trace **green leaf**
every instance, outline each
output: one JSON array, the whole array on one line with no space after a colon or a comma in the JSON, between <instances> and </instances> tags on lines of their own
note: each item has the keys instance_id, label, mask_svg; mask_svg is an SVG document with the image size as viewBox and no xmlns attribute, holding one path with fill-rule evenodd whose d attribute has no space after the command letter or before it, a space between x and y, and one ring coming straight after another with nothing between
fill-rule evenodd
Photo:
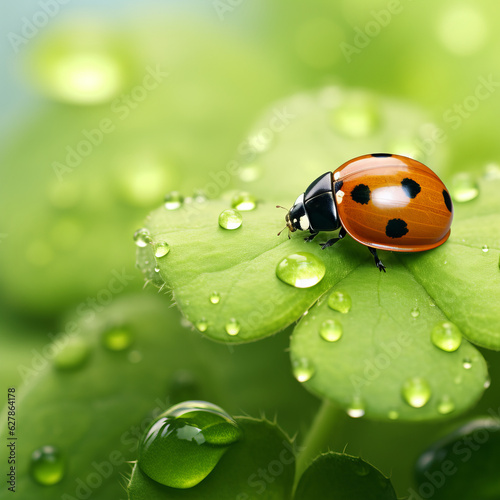
<instances>
[{"instance_id":1,"label":"green leaf","mask_svg":"<svg viewBox=\"0 0 500 500\"><path fill-rule=\"evenodd\" d=\"M360 458L338 453L330 452L321 455L315 459L301 477L295 493L294 500L328 499L337 500L396 500L396 495L390 480L374 467Z\"/></svg>"},{"instance_id":2,"label":"green leaf","mask_svg":"<svg viewBox=\"0 0 500 500\"><path fill-rule=\"evenodd\" d=\"M500 219L500 200L498 193L500 186L500 178L482 179L479 184L479 195L474 201L463 203L455 203L456 212L450 237L446 244L432 251L416 255L402 255L403 262L446 315L458 325L465 336L473 343L491 349L500 350Z\"/></svg>"},{"instance_id":3,"label":"green leaf","mask_svg":"<svg viewBox=\"0 0 500 500\"><path fill-rule=\"evenodd\" d=\"M431 331L435 325L447 319L411 274L391 254L383 258L389 270L386 274L379 273L374 267L372 261L362 263L350 274L334 286L331 293L342 292L350 296L352 303L350 310L344 314L329 307L328 295L324 296L300 322L294 331L291 342L291 359L299 378L301 367L307 366L311 374L305 375L307 388L316 394L334 401L354 416L366 415L377 418L396 418L407 420L437 418L453 411L458 413L470 407L480 398L487 375L486 363L480 353L464 339L456 352L446 352L436 347L430 340ZM430 387L431 398L422 408L411 407L403 398L403 384L416 377L425 379ZM343 335L337 340L330 343L320 335L322 329L329 326L331 321L340 326ZM444 411L442 404L449 400L453 406L452 410ZM463 359L471 360L471 369L464 369Z\"/></svg>"},{"instance_id":4,"label":"green leaf","mask_svg":"<svg viewBox=\"0 0 500 500\"><path fill-rule=\"evenodd\" d=\"M277 425L265 420L260 420L244 417L235 418L242 431L242 436L239 441L231 445L210 474L198 485L188 489L181 490L164 486L152 480L136 464L134 468L128 489L130 500L204 499L215 498L222 500L249 500L253 498L264 498L268 500L286 500L290 498L294 475L295 457L291 442Z\"/></svg>"},{"instance_id":5,"label":"green leaf","mask_svg":"<svg viewBox=\"0 0 500 500\"><path fill-rule=\"evenodd\" d=\"M120 480L130 467L124 462L137 459L139 439L152 420L174 403L188 399L202 399L216 401L233 414L237 412L279 414L283 423L293 432L315 407L315 399L296 384L288 375L287 333L262 342L239 346L229 346L216 344L181 326L179 313L174 308L166 308L163 297L144 294L119 298L89 321L76 323L70 318L53 343L40 331L42 345L32 342L33 351L16 354L18 348L13 349L12 364L7 364L14 372L21 364L26 378L26 385L17 385L18 375L14 378L1 376L5 387L16 387L16 419L20 438L17 443L17 492L20 498L55 499L72 500L90 490L94 499L122 498L124 493ZM56 446L64 461L65 473L61 482L51 486L40 486L29 475L30 455L42 446ZM56 362L66 350L68 344L77 340L85 341L89 349L88 356L74 366L56 367ZM131 334L129 347L123 350L111 350L104 345L118 347L117 336L111 344L107 332L121 333L121 346L125 345L123 335ZM16 345L10 335L1 335L0 350L4 352ZM209 430L211 442L220 440L219 429L215 426ZM0 449L0 459L7 464L7 446ZM29 339L21 329L15 328L20 342ZM9 497L10 493L4 487L0 492L0 499ZM255 359L261 360L262 367L255 371ZM0 416L7 423L7 417L5 409ZM5 427L1 438L6 440Z\"/></svg>"},{"instance_id":6,"label":"green leaf","mask_svg":"<svg viewBox=\"0 0 500 500\"><path fill-rule=\"evenodd\" d=\"M498 458L500 447L500 425L496 414L496 418L477 418L462 425L435 443L421 454L416 464L416 490L410 490L414 498L432 498L436 500L454 500L458 498L474 498L474 500L491 500L500 497L500 484L498 478Z\"/></svg>"}]
</instances>

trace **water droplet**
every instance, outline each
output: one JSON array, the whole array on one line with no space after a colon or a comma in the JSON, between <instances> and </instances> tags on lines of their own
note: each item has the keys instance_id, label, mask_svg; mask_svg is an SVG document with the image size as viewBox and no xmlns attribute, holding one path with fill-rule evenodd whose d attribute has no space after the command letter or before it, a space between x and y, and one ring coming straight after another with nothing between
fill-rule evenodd
<instances>
[{"instance_id":1,"label":"water droplet","mask_svg":"<svg viewBox=\"0 0 500 500\"><path fill-rule=\"evenodd\" d=\"M488 389L491 385L491 379L489 378L487 378L484 383L483 385L484 389Z\"/></svg>"},{"instance_id":2,"label":"water droplet","mask_svg":"<svg viewBox=\"0 0 500 500\"><path fill-rule=\"evenodd\" d=\"M214 292L210 295L209 299L211 303L215 305L215 304L219 304L221 298L219 293L218 292Z\"/></svg>"},{"instance_id":3,"label":"water droplet","mask_svg":"<svg viewBox=\"0 0 500 500\"><path fill-rule=\"evenodd\" d=\"M189 401L175 405L158 417L151 425L142 438L140 443L138 464L144 473L157 482L166 486L184 489L193 487L202 481L214 469L221 458L231 445L239 440L241 436L241 431L235 420L221 408L213 404L201 401Z\"/></svg>"},{"instance_id":4,"label":"water droplet","mask_svg":"<svg viewBox=\"0 0 500 500\"><path fill-rule=\"evenodd\" d=\"M363 138L368 136L375 132L380 123L380 118L377 104L374 99L368 96L357 95L357 96L346 101L333 111L332 118L332 123L335 129L341 134L350 138L355 139Z\"/></svg>"},{"instance_id":5,"label":"water droplet","mask_svg":"<svg viewBox=\"0 0 500 500\"><path fill-rule=\"evenodd\" d=\"M254 210L257 206L257 201L256 197L246 192L240 192L233 197L231 204L232 207L241 211L249 211Z\"/></svg>"},{"instance_id":6,"label":"water droplet","mask_svg":"<svg viewBox=\"0 0 500 500\"><path fill-rule=\"evenodd\" d=\"M485 253L487 253L489 250L488 244L487 246L486 244L482 246L482 251Z\"/></svg>"},{"instance_id":7,"label":"water droplet","mask_svg":"<svg viewBox=\"0 0 500 500\"><path fill-rule=\"evenodd\" d=\"M454 201L459 202L466 202L475 199L479 193L479 189L478 185L471 175L467 173L461 173L454 176L451 182L451 187L450 192L452 197Z\"/></svg>"},{"instance_id":8,"label":"water droplet","mask_svg":"<svg viewBox=\"0 0 500 500\"><path fill-rule=\"evenodd\" d=\"M397 420L399 417L399 413L396 411L394 410L390 410L388 414L388 418L391 420Z\"/></svg>"},{"instance_id":9,"label":"water droplet","mask_svg":"<svg viewBox=\"0 0 500 500\"><path fill-rule=\"evenodd\" d=\"M184 197L178 192L177 191L173 191L165 195L164 202L164 207L168 210L174 210L179 209L182 205L184 201Z\"/></svg>"},{"instance_id":10,"label":"water droplet","mask_svg":"<svg viewBox=\"0 0 500 500\"><path fill-rule=\"evenodd\" d=\"M137 246L142 248L147 246L148 244L152 242L152 238L151 237L148 229L144 228L137 230L134 234L133 238Z\"/></svg>"},{"instance_id":11,"label":"water droplet","mask_svg":"<svg viewBox=\"0 0 500 500\"><path fill-rule=\"evenodd\" d=\"M415 377L407 380L403 386L402 391L402 395L405 401L411 406L415 408L420 408L424 406L429 400L431 396L431 390L429 385L427 381L420 377Z\"/></svg>"},{"instance_id":12,"label":"water droplet","mask_svg":"<svg viewBox=\"0 0 500 500\"><path fill-rule=\"evenodd\" d=\"M411 316L414 318L415 318L419 317L420 313L419 309L416 307L414 307L411 312Z\"/></svg>"},{"instance_id":13,"label":"water droplet","mask_svg":"<svg viewBox=\"0 0 500 500\"><path fill-rule=\"evenodd\" d=\"M279 262L276 269L276 275L281 281L297 288L309 288L319 283L323 278L326 271L326 267L322 260L311 253L305 252L297 252L286 257Z\"/></svg>"},{"instance_id":14,"label":"water droplet","mask_svg":"<svg viewBox=\"0 0 500 500\"><path fill-rule=\"evenodd\" d=\"M108 349L112 351L122 351L130 347L133 341L133 337L129 329L125 327L117 327L106 330L102 335L102 342L104 346Z\"/></svg>"},{"instance_id":15,"label":"water droplet","mask_svg":"<svg viewBox=\"0 0 500 500\"><path fill-rule=\"evenodd\" d=\"M457 326L450 322L447 321L441 322L435 325L431 333L431 342L437 347L447 352L451 352L455 351L460 347L462 340L462 335Z\"/></svg>"},{"instance_id":16,"label":"water droplet","mask_svg":"<svg viewBox=\"0 0 500 500\"><path fill-rule=\"evenodd\" d=\"M339 321L332 319L328 319L323 322L320 328L319 333L321 337L325 340L329 342L333 342L337 341L341 338L343 331L341 323Z\"/></svg>"},{"instance_id":17,"label":"water droplet","mask_svg":"<svg viewBox=\"0 0 500 500\"><path fill-rule=\"evenodd\" d=\"M237 210L233 209L227 209L220 213L218 220L219 226L224 229L231 230L238 229L242 224L243 219L241 214Z\"/></svg>"},{"instance_id":18,"label":"water droplet","mask_svg":"<svg viewBox=\"0 0 500 500\"><path fill-rule=\"evenodd\" d=\"M329 295L328 302L328 306L332 309L336 311L340 312L344 314L348 313L351 309L352 303L351 297L346 293L341 291L334 291Z\"/></svg>"},{"instance_id":19,"label":"water droplet","mask_svg":"<svg viewBox=\"0 0 500 500\"><path fill-rule=\"evenodd\" d=\"M472 362L470 358L464 358L463 363L463 368L468 370L472 368Z\"/></svg>"},{"instance_id":20,"label":"water droplet","mask_svg":"<svg viewBox=\"0 0 500 500\"><path fill-rule=\"evenodd\" d=\"M193 200L197 203L202 203L206 202L208 198L207 197L206 193L202 190L196 190L193 195Z\"/></svg>"},{"instance_id":21,"label":"water droplet","mask_svg":"<svg viewBox=\"0 0 500 500\"><path fill-rule=\"evenodd\" d=\"M259 165L255 164L249 164L251 165L246 165L241 168L239 172L239 178L244 182L248 183L257 181L261 177L262 173L262 169Z\"/></svg>"},{"instance_id":22,"label":"water droplet","mask_svg":"<svg viewBox=\"0 0 500 500\"><path fill-rule=\"evenodd\" d=\"M353 400L347 409L347 414L352 418L359 418L363 416L364 416L365 412L364 404L359 396L354 396Z\"/></svg>"},{"instance_id":23,"label":"water droplet","mask_svg":"<svg viewBox=\"0 0 500 500\"><path fill-rule=\"evenodd\" d=\"M198 331L202 332L202 333L206 331L208 327L208 323L206 319L203 318L195 323L195 327L199 330Z\"/></svg>"},{"instance_id":24,"label":"water droplet","mask_svg":"<svg viewBox=\"0 0 500 500\"><path fill-rule=\"evenodd\" d=\"M441 399L438 405L437 409L440 414L445 415L449 414L455 410L455 406L453 402L450 397L445 395Z\"/></svg>"},{"instance_id":25,"label":"water droplet","mask_svg":"<svg viewBox=\"0 0 500 500\"><path fill-rule=\"evenodd\" d=\"M489 180L493 180L500 179L500 166L494 163L490 163L486 165L484 172L484 179Z\"/></svg>"},{"instance_id":26,"label":"water droplet","mask_svg":"<svg viewBox=\"0 0 500 500\"><path fill-rule=\"evenodd\" d=\"M30 471L33 478L36 482L42 485L48 486L56 484L60 482L64 475L65 469L64 461L58 449L51 446L45 446L33 451L31 458Z\"/></svg>"},{"instance_id":27,"label":"water droplet","mask_svg":"<svg viewBox=\"0 0 500 500\"><path fill-rule=\"evenodd\" d=\"M58 351L54 357L54 364L57 369L64 370L69 370L77 368L83 365L90 355L90 346L83 338L71 338L66 340L65 345Z\"/></svg>"},{"instance_id":28,"label":"water droplet","mask_svg":"<svg viewBox=\"0 0 500 500\"><path fill-rule=\"evenodd\" d=\"M160 242L155 245L155 257L157 258L161 258L167 255L170 251L170 245L166 242Z\"/></svg>"},{"instance_id":29,"label":"water droplet","mask_svg":"<svg viewBox=\"0 0 500 500\"><path fill-rule=\"evenodd\" d=\"M311 379L315 371L313 366L311 362L306 358L300 358L293 361L292 364L293 373L296 379L300 382L305 382Z\"/></svg>"},{"instance_id":30,"label":"water droplet","mask_svg":"<svg viewBox=\"0 0 500 500\"><path fill-rule=\"evenodd\" d=\"M240 331L240 325L236 319L232 318L226 323L225 328L227 334L233 336L237 335Z\"/></svg>"}]
</instances>

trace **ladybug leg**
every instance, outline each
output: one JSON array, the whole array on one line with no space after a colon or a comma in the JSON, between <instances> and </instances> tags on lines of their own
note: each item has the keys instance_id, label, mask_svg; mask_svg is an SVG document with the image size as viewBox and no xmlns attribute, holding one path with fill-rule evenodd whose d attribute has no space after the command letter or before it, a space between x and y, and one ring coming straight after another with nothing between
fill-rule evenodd
<instances>
[{"instance_id":1,"label":"ladybug leg","mask_svg":"<svg viewBox=\"0 0 500 500\"><path fill-rule=\"evenodd\" d=\"M375 262L376 265L379 270L379 271L383 271L386 272L386 268L378 257L376 249L372 247L368 247L369 250L372 255L373 255Z\"/></svg>"},{"instance_id":2,"label":"ladybug leg","mask_svg":"<svg viewBox=\"0 0 500 500\"><path fill-rule=\"evenodd\" d=\"M305 242L310 242L320 233L312 233L311 235L305 238L304 239Z\"/></svg>"},{"instance_id":3,"label":"ladybug leg","mask_svg":"<svg viewBox=\"0 0 500 500\"><path fill-rule=\"evenodd\" d=\"M343 226L339 232L338 237L330 239L325 243L320 245L323 250L331 246L337 242L338 241L344 238L346 234L347 234L345 228L344 230Z\"/></svg>"}]
</instances>

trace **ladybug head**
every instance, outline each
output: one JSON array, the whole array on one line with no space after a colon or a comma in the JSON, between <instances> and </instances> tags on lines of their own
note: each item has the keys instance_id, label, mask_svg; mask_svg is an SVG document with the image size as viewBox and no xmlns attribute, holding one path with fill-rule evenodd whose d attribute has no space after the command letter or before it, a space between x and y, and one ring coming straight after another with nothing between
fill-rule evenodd
<instances>
[{"instance_id":1,"label":"ladybug head","mask_svg":"<svg viewBox=\"0 0 500 500\"><path fill-rule=\"evenodd\" d=\"M310 230L310 224L308 214L307 216L304 200L304 194L301 194L297 199L292 207L288 212L285 217L286 224L290 232L294 232L297 230L301 230L303 231Z\"/></svg>"}]
</instances>

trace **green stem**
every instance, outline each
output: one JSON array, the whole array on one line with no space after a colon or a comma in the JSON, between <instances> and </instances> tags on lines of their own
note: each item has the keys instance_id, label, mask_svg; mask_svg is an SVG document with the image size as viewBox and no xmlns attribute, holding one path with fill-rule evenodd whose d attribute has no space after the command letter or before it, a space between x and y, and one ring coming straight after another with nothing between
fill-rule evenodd
<instances>
[{"instance_id":1,"label":"green stem","mask_svg":"<svg viewBox=\"0 0 500 500\"><path fill-rule=\"evenodd\" d=\"M316 456L323 451L326 451L327 444L331 441L331 437L340 430L346 420L345 412L330 402L325 399L315 417L302 445L297 457L296 464L295 489L301 476Z\"/></svg>"}]
</instances>

